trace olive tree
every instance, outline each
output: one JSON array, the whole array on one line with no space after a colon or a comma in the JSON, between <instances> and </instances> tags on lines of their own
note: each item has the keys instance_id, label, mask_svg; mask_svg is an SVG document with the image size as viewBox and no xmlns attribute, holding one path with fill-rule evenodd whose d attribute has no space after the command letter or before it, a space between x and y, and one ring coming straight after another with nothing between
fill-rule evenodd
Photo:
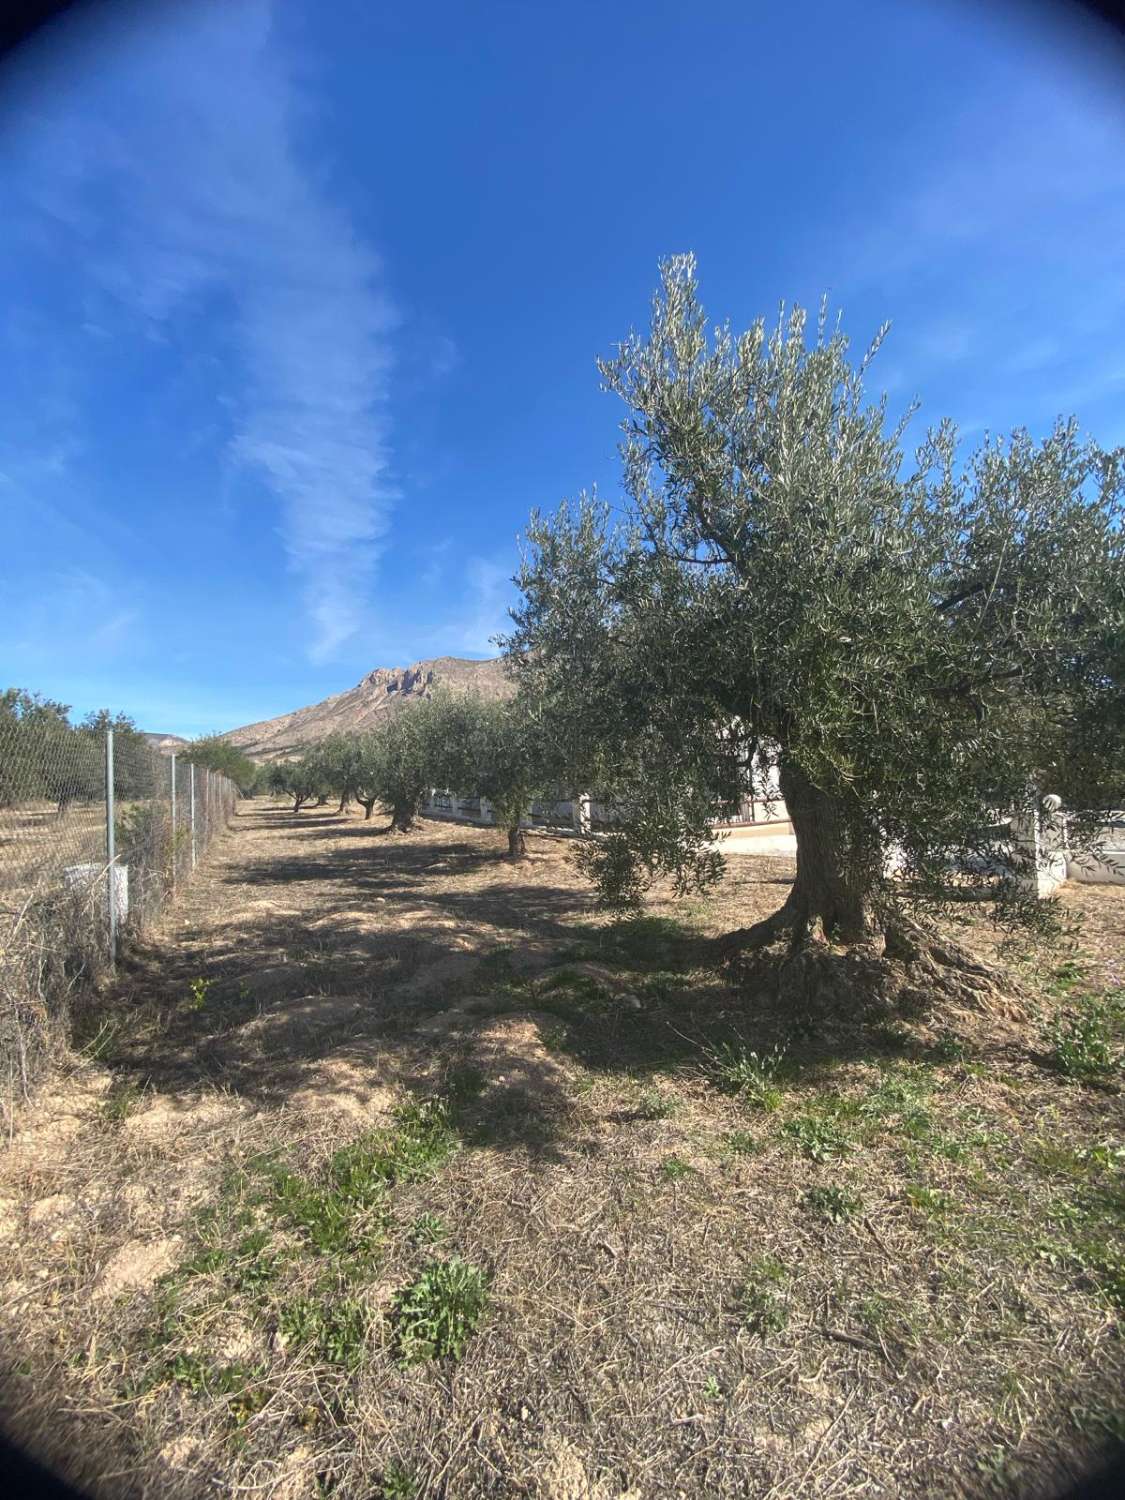
<instances>
[{"instance_id":1,"label":"olive tree","mask_svg":"<svg viewBox=\"0 0 1125 1500\"><path fill-rule=\"evenodd\" d=\"M242 796L252 796L258 781L258 764L220 735L210 735L193 740L181 753L181 759L197 766L211 770L227 778L237 786Z\"/></svg>"},{"instance_id":2,"label":"olive tree","mask_svg":"<svg viewBox=\"0 0 1125 1500\"><path fill-rule=\"evenodd\" d=\"M467 693L450 704L440 743L435 748L435 780L460 795L479 795L491 802L497 823L508 832L508 858L519 859L526 855L526 842L522 824L535 796L545 790L551 779L551 763L542 729L542 719L525 696L498 700Z\"/></svg>"},{"instance_id":3,"label":"olive tree","mask_svg":"<svg viewBox=\"0 0 1125 1500\"><path fill-rule=\"evenodd\" d=\"M1087 811L1122 794L1123 450L1107 452L1063 420L1040 442L1021 430L961 455L951 422L930 429L910 464L902 446L912 408L891 425L885 399L867 400L863 384L886 328L856 365L843 332L822 313L813 338L800 308L767 328L709 330L698 297L693 257L666 262L647 338L632 333L598 369L626 407L621 448L627 507L621 519L594 497L531 520L509 650L516 673L545 702L551 732L585 781L608 788L618 806L618 829L586 850L586 862L608 900L633 900L653 876L671 872L684 886L714 879L721 868L708 828L715 815L778 783L797 839L797 876L779 912L737 936L744 946L780 945L781 971L825 978L828 952L900 959L953 989L984 981L968 955L936 940L915 919L949 892L950 866L986 868L997 854L996 821L1052 790Z\"/></svg>"},{"instance_id":4,"label":"olive tree","mask_svg":"<svg viewBox=\"0 0 1125 1500\"><path fill-rule=\"evenodd\" d=\"M298 758L277 763L270 768L267 784L270 791L293 797L293 813L299 813L306 804L327 795L331 788L327 772L315 747Z\"/></svg>"},{"instance_id":5,"label":"olive tree","mask_svg":"<svg viewBox=\"0 0 1125 1500\"><path fill-rule=\"evenodd\" d=\"M446 733L449 719L449 704L443 697L437 696L403 708L392 715L379 728L359 737L358 758L355 770L355 795L369 819L373 805L378 801L391 811L391 832L407 833L412 830L436 778L438 750Z\"/></svg>"}]
</instances>

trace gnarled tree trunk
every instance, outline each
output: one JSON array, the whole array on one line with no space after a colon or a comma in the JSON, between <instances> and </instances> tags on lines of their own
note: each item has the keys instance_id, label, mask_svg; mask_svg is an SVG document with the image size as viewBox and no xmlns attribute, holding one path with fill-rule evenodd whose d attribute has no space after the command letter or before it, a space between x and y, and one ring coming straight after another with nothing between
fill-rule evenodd
<instances>
[{"instance_id":1,"label":"gnarled tree trunk","mask_svg":"<svg viewBox=\"0 0 1125 1500\"><path fill-rule=\"evenodd\" d=\"M731 934L723 946L731 957L747 951L761 955L753 962L761 979L765 965L771 966L780 993L798 1003L818 996L838 1006L880 1001L928 1003L938 998L1019 1013L1008 998L1014 988L1003 976L957 944L924 927L903 912L884 876L884 849L878 830L844 802L818 788L798 765L783 757L779 767L780 786L797 842L796 876L788 897L776 913L751 927Z\"/></svg>"},{"instance_id":2,"label":"gnarled tree trunk","mask_svg":"<svg viewBox=\"0 0 1125 1500\"><path fill-rule=\"evenodd\" d=\"M512 859L522 859L527 855L526 839L523 827L518 822L508 827L508 857Z\"/></svg>"},{"instance_id":3,"label":"gnarled tree trunk","mask_svg":"<svg viewBox=\"0 0 1125 1500\"><path fill-rule=\"evenodd\" d=\"M366 798L357 796L357 800L364 809L364 820L366 821L371 819L375 803L378 798Z\"/></svg>"},{"instance_id":4,"label":"gnarled tree trunk","mask_svg":"<svg viewBox=\"0 0 1125 1500\"><path fill-rule=\"evenodd\" d=\"M783 759L779 768L780 786L797 842L797 875L788 905L797 943L819 928L825 939L848 946L870 941L881 922L875 908L882 877L882 849L877 830L865 826L861 817L850 813L839 800L821 791L796 764Z\"/></svg>"},{"instance_id":5,"label":"gnarled tree trunk","mask_svg":"<svg viewBox=\"0 0 1125 1500\"><path fill-rule=\"evenodd\" d=\"M411 832L415 825L415 808L409 804L396 804L393 808L392 812L391 831L405 834Z\"/></svg>"}]
</instances>

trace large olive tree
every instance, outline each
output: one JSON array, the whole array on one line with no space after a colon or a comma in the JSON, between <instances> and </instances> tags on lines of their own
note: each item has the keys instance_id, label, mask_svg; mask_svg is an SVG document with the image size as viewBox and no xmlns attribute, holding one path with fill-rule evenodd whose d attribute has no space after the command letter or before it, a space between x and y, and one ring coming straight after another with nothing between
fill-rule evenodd
<instances>
[{"instance_id":1,"label":"large olive tree","mask_svg":"<svg viewBox=\"0 0 1125 1500\"><path fill-rule=\"evenodd\" d=\"M709 847L709 821L776 777L797 837L797 877L780 911L739 936L751 946L783 941L783 965L827 953L899 956L958 985L973 969L967 956L928 939L905 908L948 893L950 866L988 868L997 856L997 820L1056 790L1082 814L1121 796L1122 503L1125 451L1105 452L1062 420L1040 443L1021 430L961 457L951 423L932 429L909 465L901 442L912 410L891 426L885 400L867 401L863 379L886 330L854 366L845 336L822 315L813 340L798 309L768 333L760 321L743 333L706 327L691 256L666 262L648 337L632 335L598 368L624 404L624 513L587 498L547 519L533 514L509 649L517 673L547 706L554 736L581 778L612 793L621 817L616 833L588 847L587 863L609 900L634 898L652 876L671 871L685 884L713 879L721 863Z\"/></svg>"}]
</instances>

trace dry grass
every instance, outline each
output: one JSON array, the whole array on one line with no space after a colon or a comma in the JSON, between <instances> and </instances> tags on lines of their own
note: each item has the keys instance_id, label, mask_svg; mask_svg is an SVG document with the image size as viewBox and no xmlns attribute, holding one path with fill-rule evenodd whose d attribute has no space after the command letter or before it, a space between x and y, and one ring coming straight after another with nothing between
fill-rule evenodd
<instances>
[{"instance_id":1,"label":"dry grass","mask_svg":"<svg viewBox=\"0 0 1125 1500\"><path fill-rule=\"evenodd\" d=\"M711 902L656 900L646 920L617 925L594 913L559 841L537 837L525 865L499 860L500 834L434 823L401 840L357 820L258 808L243 814L166 928L137 953L112 1011L89 1022L85 1058L15 1132L3 1168L5 1408L18 1432L100 1495L422 1496L613 1500L629 1497L1047 1494L1122 1425L1122 1127L1119 1071L1058 1072L1049 1053L1074 1020L1093 1017L1111 1053L1122 1037L1116 992L1125 892L1069 887L1062 899L1086 920L1076 951L1007 950L1034 998L1028 1024L977 1013L800 1018L731 988L709 963L708 939L777 906L792 870L784 861L743 857ZM485 1274L489 1300L460 1357L404 1362L402 1296L432 1264L456 1257ZM986 951L995 938L971 912L962 935Z\"/></svg>"}]
</instances>

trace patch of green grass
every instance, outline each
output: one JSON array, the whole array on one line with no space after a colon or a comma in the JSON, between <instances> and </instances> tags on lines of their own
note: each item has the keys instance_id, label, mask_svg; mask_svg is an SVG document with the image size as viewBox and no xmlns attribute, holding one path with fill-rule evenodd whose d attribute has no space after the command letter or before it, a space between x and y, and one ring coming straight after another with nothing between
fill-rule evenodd
<instances>
[{"instance_id":1,"label":"patch of green grass","mask_svg":"<svg viewBox=\"0 0 1125 1500\"><path fill-rule=\"evenodd\" d=\"M414 1283L396 1293L392 1306L393 1344L397 1358L404 1364L430 1359L447 1357L459 1359L483 1315L488 1299L487 1277L483 1271L456 1256L448 1260L431 1262Z\"/></svg>"},{"instance_id":2,"label":"patch of green grass","mask_svg":"<svg viewBox=\"0 0 1125 1500\"><path fill-rule=\"evenodd\" d=\"M1125 1444L1125 1409L1110 1408L1100 1405L1085 1405L1072 1408L1070 1415L1076 1427L1081 1431L1102 1439L1108 1439L1115 1444Z\"/></svg>"},{"instance_id":3,"label":"patch of green grass","mask_svg":"<svg viewBox=\"0 0 1125 1500\"><path fill-rule=\"evenodd\" d=\"M782 1094L776 1083L785 1059L784 1050L776 1047L767 1053L760 1053L737 1041L721 1042L705 1052L707 1068L717 1085L724 1091L735 1095L746 1104L769 1111L776 1110L782 1102Z\"/></svg>"},{"instance_id":4,"label":"patch of green grass","mask_svg":"<svg viewBox=\"0 0 1125 1500\"><path fill-rule=\"evenodd\" d=\"M235 1258L230 1267L230 1275L233 1282L241 1289L248 1292L254 1292L276 1279L284 1258L280 1253L267 1248L270 1242L269 1230L261 1229L248 1234L239 1242Z\"/></svg>"},{"instance_id":5,"label":"patch of green grass","mask_svg":"<svg viewBox=\"0 0 1125 1500\"><path fill-rule=\"evenodd\" d=\"M1075 1002L1067 1012L1056 1017L1047 1028L1045 1039L1048 1061L1053 1068L1064 1076L1084 1082L1107 1082L1122 1069L1122 1049L1114 1043L1113 1030L1117 1007L1098 997L1088 996Z\"/></svg>"},{"instance_id":6,"label":"patch of green grass","mask_svg":"<svg viewBox=\"0 0 1125 1500\"><path fill-rule=\"evenodd\" d=\"M313 1249L325 1255L370 1250L379 1239L387 1217L387 1193L395 1184L416 1182L434 1175L457 1149L460 1141L450 1122L449 1106L442 1100L411 1100L396 1112L396 1128L370 1131L332 1155L323 1183L310 1182L268 1154L249 1164L269 1183L265 1199L272 1212L293 1227L302 1230ZM232 1195L247 1192L249 1173L231 1178L226 1190Z\"/></svg>"},{"instance_id":7,"label":"patch of green grass","mask_svg":"<svg viewBox=\"0 0 1125 1500\"><path fill-rule=\"evenodd\" d=\"M164 1371L165 1377L186 1391L213 1401L222 1398L228 1398L227 1409L237 1425L241 1426L266 1404L269 1394L268 1389L255 1384L265 1373L263 1367L237 1363L215 1366L194 1352L181 1352L168 1362Z\"/></svg>"},{"instance_id":8,"label":"patch of green grass","mask_svg":"<svg viewBox=\"0 0 1125 1500\"><path fill-rule=\"evenodd\" d=\"M579 1004L579 1011L605 1009L609 992L604 984L592 975L582 973L572 968L563 967L546 976L541 983L540 992L546 996L557 997L561 994Z\"/></svg>"},{"instance_id":9,"label":"patch of green grass","mask_svg":"<svg viewBox=\"0 0 1125 1500\"><path fill-rule=\"evenodd\" d=\"M702 1393L705 1399L711 1401L719 1401L724 1399L725 1394L719 1381L715 1375L710 1375L704 1383Z\"/></svg>"},{"instance_id":10,"label":"patch of green grass","mask_svg":"<svg viewBox=\"0 0 1125 1500\"><path fill-rule=\"evenodd\" d=\"M661 1176L667 1181L677 1181L692 1174L695 1170L692 1166L677 1155L670 1155L662 1160L658 1169Z\"/></svg>"},{"instance_id":11,"label":"patch of green grass","mask_svg":"<svg viewBox=\"0 0 1125 1500\"><path fill-rule=\"evenodd\" d=\"M734 1155L749 1156L759 1154L763 1148L762 1143L750 1132L738 1130L727 1133L723 1138L727 1150Z\"/></svg>"},{"instance_id":12,"label":"patch of green grass","mask_svg":"<svg viewBox=\"0 0 1125 1500\"><path fill-rule=\"evenodd\" d=\"M949 1212L955 1205L955 1200L949 1192L922 1184L913 1183L905 1186L904 1195L911 1205L932 1217L940 1217Z\"/></svg>"},{"instance_id":13,"label":"patch of green grass","mask_svg":"<svg viewBox=\"0 0 1125 1500\"><path fill-rule=\"evenodd\" d=\"M278 1330L288 1342L326 1363L353 1370L360 1365L369 1324L368 1312L359 1299L349 1297L320 1301L307 1297L294 1297L280 1307L278 1314Z\"/></svg>"},{"instance_id":14,"label":"patch of green grass","mask_svg":"<svg viewBox=\"0 0 1125 1500\"><path fill-rule=\"evenodd\" d=\"M487 1085L487 1080L483 1071L473 1063L457 1063L446 1069L443 1080L443 1091L453 1111L473 1102L483 1094Z\"/></svg>"},{"instance_id":15,"label":"patch of green grass","mask_svg":"<svg viewBox=\"0 0 1125 1500\"><path fill-rule=\"evenodd\" d=\"M805 1193L804 1202L810 1210L835 1223L843 1223L855 1217L862 1210L862 1199L858 1193L836 1186L814 1186Z\"/></svg>"},{"instance_id":16,"label":"patch of green grass","mask_svg":"<svg viewBox=\"0 0 1125 1500\"><path fill-rule=\"evenodd\" d=\"M418 1493L417 1483L406 1468L396 1461L392 1461L384 1470L377 1483L376 1500L414 1500Z\"/></svg>"},{"instance_id":17,"label":"patch of green grass","mask_svg":"<svg viewBox=\"0 0 1125 1500\"><path fill-rule=\"evenodd\" d=\"M787 1272L783 1264L773 1256L764 1255L749 1263L737 1295L737 1302L744 1324L753 1332L764 1338L767 1334L779 1332L786 1327L789 1317L788 1305L780 1289L787 1280Z\"/></svg>"},{"instance_id":18,"label":"patch of green grass","mask_svg":"<svg viewBox=\"0 0 1125 1500\"><path fill-rule=\"evenodd\" d=\"M81 1041L77 1049L82 1056L94 1061L103 1061L114 1054L115 1044L119 1039L124 1029L124 1023L121 1017L114 1016L101 1021L96 1032L87 1040ZM75 1037L78 1042L83 1028L80 1022L75 1028Z\"/></svg>"},{"instance_id":19,"label":"patch of green grass","mask_svg":"<svg viewBox=\"0 0 1125 1500\"><path fill-rule=\"evenodd\" d=\"M1099 1237L1081 1240L1072 1247L1072 1252L1089 1283L1120 1313L1125 1314L1125 1245L1118 1236L1113 1239Z\"/></svg>"},{"instance_id":20,"label":"patch of green grass","mask_svg":"<svg viewBox=\"0 0 1125 1500\"><path fill-rule=\"evenodd\" d=\"M422 1213L414 1221L410 1230L410 1241L416 1245L431 1245L439 1243L448 1238L449 1232L447 1225L437 1216L431 1213Z\"/></svg>"},{"instance_id":21,"label":"patch of green grass","mask_svg":"<svg viewBox=\"0 0 1125 1500\"><path fill-rule=\"evenodd\" d=\"M482 979L494 981L512 980L515 976L515 968L513 962L513 956L517 949L512 945L505 945L493 949L480 959L477 968L477 975Z\"/></svg>"},{"instance_id":22,"label":"patch of green grass","mask_svg":"<svg viewBox=\"0 0 1125 1500\"><path fill-rule=\"evenodd\" d=\"M119 1083L108 1092L102 1104L102 1115L108 1121L119 1123L134 1112L141 1100L143 1093L132 1083Z\"/></svg>"},{"instance_id":23,"label":"patch of green grass","mask_svg":"<svg viewBox=\"0 0 1125 1500\"><path fill-rule=\"evenodd\" d=\"M869 1033L871 1039L881 1050L893 1054L901 1054L909 1049L913 1040L909 1031L901 1025L890 1022L880 1022L871 1027Z\"/></svg>"},{"instance_id":24,"label":"patch of green grass","mask_svg":"<svg viewBox=\"0 0 1125 1500\"><path fill-rule=\"evenodd\" d=\"M1043 1136L1033 1142L1029 1155L1034 1164L1049 1173L1084 1181L1109 1170L1120 1171L1125 1165L1125 1147L1110 1139L1085 1147L1070 1144L1051 1136Z\"/></svg>"},{"instance_id":25,"label":"patch of green grass","mask_svg":"<svg viewBox=\"0 0 1125 1500\"><path fill-rule=\"evenodd\" d=\"M1078 960L1068 959L1054 969L1044 986L1048 993L1059 998L1065 998L1085 982L1087 966Z\"/></svg>"},{"instance_id":26,"label":"patch of green grass","mask_svg":"<svg viewBox=\"0 0 1125 1500\"><path fill-rule=\"evenodd\" d=\"M182 1276L191 1277L218 1274L230 1264L230 1257L227 1250L218 1246L210 1246L200 1250L180 1267Z\"/></svg>"},{"instance_id":27,"label":"patch of green grass","mask_svg":"<svg viewBox=\"0 0 1125 1500\"><path fill-rule=\"evenodd\" d=\"M677 967L676 960L682 957L685 943L691 940L692 934L684 923L673 918L653 916L635 916L620 920L603 930L601 947L604 955L608 953L626 966L632 965L671 970Z\"/></svg>"},{"instance_id":28,"label":"patch of green grass","mask_svg":"<svg viewBox=\"0 0 1125 1500\"><path fill-rule=\"evenodd\" d=\"M319 1254L335 1254L349 1249L356 1241L355 1208L341 1193L323 1190L284 1168L275 1168L271 1174L274 1208L285 1222L304 1233L311 1248Z\"/></svg>"},{"instance_id":29,"label":"patch of green grass","mask_svg":"<svg viewBox=\"0 0 1125 1500\"><path fill-rule=\"evenodd\" d=\"M654 1121L668 1118L676 1112L676 1101L656 1088L649 1087L642 1090L637 1101L637 1113L643 1120Z\"/></svg>"},{"instance_id":30,"label":"patch of green grass","mask_svg":"<svg viewBox=\"0 0 1125 1500\"><path fill-rule=\"evenodd\" d=\"M814 1115L804 1115L785 1122L781 1128L783 1133L795 1142L805 1156L814 1161L822 1161L847 1155L852 1149L853 1143L850 1137L843 1132L829 1119Z\"/></svg>"}]
</instances>

